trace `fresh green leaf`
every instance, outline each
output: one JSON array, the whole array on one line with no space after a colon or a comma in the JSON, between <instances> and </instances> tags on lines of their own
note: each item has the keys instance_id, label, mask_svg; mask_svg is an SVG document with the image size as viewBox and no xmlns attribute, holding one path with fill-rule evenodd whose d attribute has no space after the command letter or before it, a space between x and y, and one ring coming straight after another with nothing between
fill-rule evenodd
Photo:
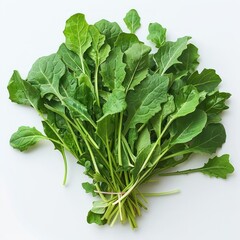
<instances>
[{"instance_id":1,"label":"fresh green leaf","mask_svg":"<svg viewBox=\"0 0 240 240\"><path fill-rule=\"evenodd\" d=\"M140 27L141 26L140 21L140 17L135 9L131 9L126 15L124 19L124 21L131 33L135 33Z\"/></svg>"},{"instance_id":2,"label":"fresh green leaf","mask_svg":"<svg viewBox=\"0 0 240 240\"><path fill-rule=\"evenodd\" d=\"M87 192L85 193L90 193L93 195L91 196L96 196L97 195L95 191L96 189L95 185L93 184L88 183L90 182L86 182L82 183L82 185L83 189Z\"/></svg>"},{"instance_id":3,"label":"fresh green leaf","mask_svg":"<svg viewBox=\"0 0 240 240\"><path fill-rule=\"evenodd\" d=\"M106 208L108 205L108 203L107 202L99 201L94 201L93 204L93 208L92 206L91 212L95 213L96 214L103 214L105 212Z\"/></svg>"},{"instance_id":4,"label":"fresh green leaf","mask_svg":"<svg viewBox=\"0 0 240 240\"><path fill-rule=\"evenodd\" d=\"M103 110L104 116L108 116L107 115L119 113L125 110L127 106L126 101L125 102L126 95L124 91L119 89L115 89L109 96L107 101L103 106Z\"/></svg>"},{"instance_id":5,"label":"fresh green leaf","mask_svg":"<svg viewBox=\"0 0 240 240\"><path fill-rule=\"evenodd\" d=\"M61 44L59 48L57 53L61 58L62 60L69 69L76 72L80 71L81 72L83 71L81 65L80 59L78 55L72 51L68 49L64 43L62 44Z\"/></svg>"},{"instance_id":6,"label":"fresh green leaf","mask_svg":"<svg viewBox=\"0 0 240 240\"><path fill-rule=\"evenodd\" d=\"M186 143L193 139L196 136L201 133L206 124L207 120L207 116L206 113L200 110L196 110L196 111L183 117L176 119L172 124L169 130L170 131L171 139L171 144L173 145L181 143Z\"/></svg>"},{"instance_id":7,"label":"fresh green leaf","mask_svg":"<svg viewBox=\"0 0 240 240\"><path fill-rule=\"evenodd\" d=\"M34 127L32 128L24 126L22 126L11 136L10 143L12 147L17 149L21 151L25 151L26 150L37 143L41 140L46 139L46 137Z\"/></svg>"},{"instance_id":8,"label":"fresh green leaf","mask_svg":"<svg viewBox=\"0 0 240 240\"><path fill-rule=\"evenodd\" d=\"M40 94L38 90L28 82L23 80L20 75L17 71L14 71L14 72L9 82L8 86L9 96L10 100L16 103L25 105L29 105L35 108L36 109L38 109L38 107L40 99Z\"/></svg>"},{"instance_id":9,"label":"fresh green leaf","mask_svg":"<svg viewBox=\"0 0 240 240\"><path fill-rule=\"evenodd\" d=\"M91 108L94 100L94 91L93 84L92 86L91 80L88 75L82 73L79 77L78 80L78 86L76 90L76 92L74 98L84 105L88 107L89 108Z\"/></svg>"},{"instance_id":10,"label":"fresh green leaf","mask_svg":"<svg viewBox=\"0 0 240 240\"><path fill-rule=\"evenodd\" d=\"M199 74L198 72L194 72L189 78L187 81L188 83L196 87L198 91L205 91L209 92L214 91L221 81L221 78L216 74L215 70L211 69L205 69Z\"/></svg>"},{"instance_id":11,"label":"fresh green leaf","mask_svg":"<svg viewBox=\"0 0 240 240\"><path fill-rule=\"evenodd\" d=\"M115 47L119 47L120 48L122 52L124 52L134 44L136 43L140 43L140 42L137 37L136 35L132 34L124 33L120 33L115 43Z\"/></svg>"},{"instance_id":12,"label":"fresh green leaf","mask_svg":"<svg viewBox=\"0 0 240 240\"><path fill-rule=\"evenodd\" d=\"M59 83L62 76L64 75L65 71L65 66L58 55L57 54L53 54L48 56L40 58L34 63L28 75L28 81L40 89L41 95L42 97L47 94L53 94L58 97L60 97L59 88Z\"/></svg>"},{"instance_id":13,"label":"fresh green leaf","mask_svg":"<svg viewBox=\"0 0 240 240\"><path fill-rule=\"evenodd\" d=\"M83 56L87 49L91 46L91 42L92 40L89 31L89 26L85 19L85 16L82 14L76 14L72 16L66 21L66 25L64 30L64 34L66 38L66 43L65 43L68 49L74 52L78 55L80 59L81 67L83 73L86 73L85 64L85 62Z\"/></svg>"},{"instance_id":14,"label":"fresh green leaf","mask_svg":"<svg viewBox=\"0 0 240 240\"><path fill-rule=\"evenodd\" d=\"M187 47L187 43L190 38L191 37L182 37L184 38L180 38L175 42L166 42L163 46L159 48L158 52L154 55L155 60L158 66L158 71L160 75L162 75L173 65L180 62L179 61L178 58L180 57L182 53Z\"/></svg>"},{"instance_id":15,"label":"fresh green leaf","mask_svg":"<svg viewBox=\"0 0 240 240\"><path fill-rule=\"evenodd\" d=\"M107 222L104 220L102 220L102 215L100 214L92 213L94 212L90 211L89 210L87 218L87 222L90 224L95 223L99 225L103 225Z\"/></svg>"},{"instance_id":16,"label":"fresh green leaf","mask_svg":"<svg viewBox=\"0 0 240 240\"><path fill-rule=\"evenodd\" d=\"M168 78L165 76L160 76L156 73L155 75L149 76L136 87L134 91L130 91L127 96L127 107L128 117L125 124L125 128L124 132L126 133L129 128L133 128L139 123L145 124L152 117L161 110L161 103L166 102L167 98ZM144 91L144 96L143 94Z\"/></svg>"},{"instance_id":17,"label":"fresh green leaf","mask_svg":"<svg viewBox=\"0 0 240 240\"><path fill-rule=\"evenodd\" d=\"M179 58L178 60L181 62L181 65L177 67L180 68L181 71L186 70L190 73L193 73L196 69L199 64L198 60L199 56L198 52L198 48L192 44L188 44L186 49L182 52L182 54Z\"/></svg>"},{"instance_id":18,"label":"fresh green leaf","mask_svg":"<svg viewBox=\"0 0 240 240\"><path fill-rule=\"evenodd\" d=\"M208 163L204 164L204 165L201 169L200 167L200 172L201 172L212 177L221 178L226 179L228 174L233 173L234 169L230 162L229 161L229 156L230 155L226 154L219 157L217 157L217 156L211 159L209 159Z\"/></svg>"},{"instance_id":19,"label":"fresh green leaf","mask_svg":"<svg viewBox=\"0 0 240 240\"><path fill-rule=\"evenodd\" d=\"M75 93L76 95L77 84L78 86L77 80L73 75L73 74L68 71L66 71L66 72L62 78L61 78L60 82L60 86L59 91L60 89L60 94L65 97L74 97Z\"/></svg>"},{"instance_id":20,"label":"fresh green leaf","mask_svg":"<svg viewBox=\"0 0 240 240\"><path fill-rule=\"evenodd\" d=\"M119 25L115 22L110 22L104 19L103 19L94 24L97 29L98 29L101 34L105 35L106 40L105 40L107 44L108 44L112 47L113 47L115 42L119 35L122 31Z\"/></svg>"},{"instance_id":21,"label":"fresh green leaf","mask_svg":"<svg viewBox=\"0 0 240 240\"><path fill-rule=\"evenodd\" d=\"M107 44L105 44L105 36L101 34L95 26L91 26L90 25L89 30L92 40L92 44L89 50L89 55L95 63L97 67L98 66L105 61L109 54L110 50L110 46Z\"/></svg>"},{"instance_id":22,"label":"fresh green leaf","mask_svg":"<svg viewBox=\"0 0 240 240\"><path fill-rule=\"evenodd\" d=\"M220 148L225 141L226 139L226 133L224 128L223 125L218 123L219 124L210 124L203 130L201 134L194 138L190 145L189 149L186 150L189 152L196 152L194 153L205 152L211 154L216 152L217 149Z\"/></svg>"},{"instance_id":23,"label":"fresh green leaf","mask_svg":"<svg viewBox=\"0 0 240 240\"><path fill-rule=\"evenodd\" d=\"M219 114L223 111L229 108L228 107L225 103L226 101L226 100L230 98L231 94L223 92L220 92L218 91L213 94L208 96L206 96L205 100L204 100L200 103L199 108L204 110L208 114Z\"/></svg>"},{"instance_id":24,"label":"fresh green leaf","mask_svg":"<svg viewBox=\"0 0 240 240\"><path fill-rule=\"evenodd\" d=\"M122 88L122 83L124 79L126 74L125 72L125 68L126 64L123 61L123 53L122 53L120 48L114 48L110 53L108 58L107 59L101 66L101 70L100 72L103 79L102 79L104 86L108 87L111 90Z\"/></svg>"},{"instance_id":25,"label":"fresh green leaf","mask_svg":"<svg viewBox=\"0 0 240 240\"><path fill-rule=\"evenodd\" d=\"M226 154L220 157L216 156L208 161L209 162L205 163L203 167L192 169L179 171L175 172L171 172L159 174L162 176L167 176L178 175L187 174L191 173L200 172L211 177L213 177L225 179L227 178L227 175L233 173L234 169L234 168L230 162L229 161L229 156L230 155Z\"/></svg>"},{"instance_id":26,"label":"fresh green leaf","mask_svg":"<svg viewBox=\"0 0 240 240\"><path fill-rule=\"evenodd\" d=\"M50 140L53 144L55 148L56 149L60 151L62 154L63 150L63 146L61 144L61 140L59 134L55 131L54 124L55 123L50 123L47 121L42 121L42 126L43 124L44 131L46 135Z\"/></svg>"},{"instance_id":27,"label":"fresh green leaf","mask_svg":"<svg viewBox=\"0 0 240 240\"><path fill-rule=\"evenodd\" d=\"M159 48L165 44L166 38L166 29L162 27L159 23L150 23L148 28L149 34L147 38L149 40L155 43L156 47Z\"/></svg>"},{"instance_id":28,"label":"fresh green leaf","mask_svg":"<svg viewBox=\"0 0 240 240\"><path fill-rule=\"evenodd\" d=\"M126 76L124 81L123 84L126 90L126 91L134 89L134 87L140 83L143 79L145 79L148 73L149 58L149 54L151 50L151 48L141 43L135 43L129 48L125 52L125 56L124 60L126 64Z\"/></svg>"},{"instance_id":29,"label":"fresh green leaf","mask_svg":"<svg viewBox=\"0 0 240 240\"><path fill-rule=\"evenodd\" d=\"M184 116L192 112L194 112L199 103L199 97L200 97L198 92L193 86L189 85L182 88L178 95L176 95L175 99L176 111L171 115L170 116L171 119L176 119L176 118Z\"/></svg>"}]
</instances>

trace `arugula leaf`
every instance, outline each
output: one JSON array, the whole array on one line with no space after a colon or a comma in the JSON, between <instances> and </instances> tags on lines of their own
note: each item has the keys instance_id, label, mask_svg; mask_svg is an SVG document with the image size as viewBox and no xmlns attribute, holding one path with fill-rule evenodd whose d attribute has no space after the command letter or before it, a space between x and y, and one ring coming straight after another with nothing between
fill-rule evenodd
<instances>
[{"instance_id":1,"label":"arugula leaf","mask_svg":"<svg viewBox=\"0 0 240 240\"><path fill-rule=\"evenodd\" d=\"M127 96L126 100L128 105L127 109L128 117L125 124L124 133L128 131L129 128L135 128L136 124L141 123L145 124L148 120L161 110L161 103L166 102L167 98L167 91L169 80L168 82L168 77L155 74L151 76L150 75L135 88L135 91L130 91ZM142 93L144 90L144 96Z\"/></svg>"},{"instance_id":2,"label":"arugula leaf","mask_svg":"<svg viewBox=\"0 0 240 240\"><path fill-rule=\"evenodd\" d=\"M101 70L100 73L102 77L103 84L111 90L118 89L122 87L122 83L124 79L126 74L125 72L125 68L126 64L123 61L123 54L120 48L114 48L110 53L108 58L106 60L101 66Z\"/></svg>"},{"instance_id":3,"label":"arugula leaf","mask_svg":"<svg viewBox=\"0 0 240 240\"><path fill-rule=\"evenodd\" d=\"M135 33L140 27L141 26L140 21L140 17L135 9L131 9L126 15L124 19L124 21L131 33Z\"/></svg>"},{"instance_id":4,"label":"arugula leaf","mask_svg":"<svg viewBox=\"0 0 240 240\"><path fill-rule=\"evenodd\" d=\"M95 213L96 214L102 214L104 213L106 208L108 205L108 203L107 202L99 201L94 201L93 204L93 208L92 206L91 212Z\"/></svg>"},{"instance_id":5,"label":"arugula leaf","mask_svg":"<svg viewBox=\"0 0 240 240\"><path fill-rule=\"evenodd\" d=\"M127 33L120 33L115 43L115 47L120 47L122 52L124 52L134 44L136 43L140 43L140 42L137 37L136 35Z\"/></svg>"},{"instance_id":6,"label":"arugula leaf","mask_svg":"<svg viewBox=\"0 0 240 240\"><path fill-rule=\"evenodd\" d=\"M52 126L48 121L42 121L43 128L46 135L50 140L53 144L55 148L56 149L60 151L62 154L63 148L61 144L61 139L59 135L54 131L52 127L53 123L52 122Z\"/></svg>"},{"instance_id":7,"label":"arugula leaf","mask_svg":"<svg viewBox=\"0 0 240 240\"><path fill-rule=\"evenodd\" d=\"M149 57L149 53L151 50L151 48L141 43L135 43L125 51L125 56L124 61L126 64L126 76L124 81L123 84L126 90L126 91L131 90L142 81L146 77L148 73Z\"/></svg>"},{"instance_id":8,"label":"arugula leaf","mask_svg":"<svg viewBox=\"0 0 240 240\"><path fill-rule=\"evenodd\" d=\"M58 55L57 54L53 54L48 56L40 58L34 63L28 75L28 81L32 84L36 86L40 89L41 95L42 97L46 95L47 94L53 94L58 97L60 97L59 88L59 83L62 76L64 75L65 71L65 66Z\"/></svg>"},{"instance_id":9,"label":"arugula leaf","mask_svg":"<svg viewBox=\"0 0 240 240\"><path fill-rule=\"evenodd\" d=\"M93 195L91 196L96 196L97 195L95 191L96 189L95 185L93 184L88 183L90 182L86 182L82 183L82 186L86 192L86 193L90 193Z\"/></svg>"},{"instance_id":10,"label":"arugula leaf","mask_svg":"<svg viewBox=\"0 0 240 240\"><path fill-rule=\"evenodd\" d=\"M115 42L119 35L122 31L119 25L115 22L110 22L104 19L101 20L94 24L94 26L98 29L101 34L105 35L106 41L111 47L113 47Z\"/></svg>"},{"instance_id":11,"label":"arugula leaf","mask_svg":"<svg viewBox=\"0 0 240 240\"><path fill-rule=\"evenodd\" d=\"M228 107L225 103L226 101L226 100L230 98L231 94L230 93L220 92L218 91L212 94L213 95L206 96L206 98L200 103L199 107L200 109L204 109L208 114L219 114L223 111L229 108Z\"/></svg>"},{"instance_id":12,"label":"arugula leaf","mask_svg":"<svg viewBox=\"0 0 240 240\"><path fill-rule=\"evenodd\" d=\"M65 43L68 49L74 52L79 56L81 65L81 69L83 73L86 73L85 66L85 62L83 56L83 55L86 51L91 45L91 41L92 41L89 31L89 26L87 23L83 14L76 14L72 16L66 21L66 26L64 30L64 34L66 38L66 43Z\"/></svg>"},{"instance_id":13,"label":"arugula leaf","mask_svg":"<svg viewBox=\"0 0 240 240\"><path fill-rule=\"evenodd\" d=\"M61 44L59 48L57 53L61 58L62 60L69 69L73 71L78 72L78 71L82 72L81 64L80 59L77 54L67 48L65 44Z\"/></svg>"},{"instance_id":14,"label":"arugula leaf","mask_svg":"<svg viewBox=\"0 0 240 240\"><path fill-rule=\"evenodd\" d=\"M102 220L102 215L100 214L92 213L94 212L90 211L89 210L87 218L87 222L90 224L95 223L99 225L103 225L107 222L104 220Z\"/></svg>"},{"instance_id":15,"label":"arugula leaf","mask_svg":"<svg viewBox=\"0 0 240 240\"><path fill-rule=\"evenodd\" d=\"M180 62L179 61L178 58L180 57L182 53L187 47L187 43L190 38L191 37L182 37L184 38L180 38L175 42L166 42L163 46L159 48L158 52L155 55L154 53L154 58L156 62L158 67L158 71L160 75L162 75L173 65Z\"/></svg>"},{"instance_id":16,"label":"arugula leaf","mask_svg":"<svg viewBox=\"0 0 240 240\"><path fill-rule=\"evenodd\" d=\"M196 152L194 153L201 152L205 152L210 154L215 153L218 148L220 148L225 141L226 139L226 133L224 128L222 124L218 123L219 124L210 124L205 128L201 134L200 134L195 138L193 140L190 144L190 145L189 149L185 150L188 152Z\"/></svg>"},{"instance_id":17,"label":"arugula leaf","mask_svg":"<svg viewBox=\"0 0 240 240\"><path fill-rule=\"evenodd\" d=\"M73 97L89 109L91 109L92 105L94 101L94 91L93 84L92 86L91 80L88 75L82 73L79 77L78 80L78 85L76 89L75 95L74 96L70 96L68 97Z\"/></svg>"},{"instance_id":18,"label":"arugula leaf","mask_svg":"<svg viewBox=\"0 0 240 240\"><path fill-rule=\"evenodd\" d=\"M173 145L181 143L187 143L200 133L201 133L206 124L207 120L207 116L206 113L200 110L196 110L196 111L183 117L176 119L171 126L169 130L170 131L171 139L171 144Z\"/></svg>"},{"instance_id":19,"label":"arugula leaf","mask_svg":"<svg viewBox=\"0 0 240 240\"><path fill-rule=\"evenodd\" d=\"M188 84L190 84L194 86L199 90L197 91L205 91L209 92L214 91L221 81L220 77L216 74L215 70L211 69L205 69L199 74L198 72L194 72L187 80Z\"/></svg>"},{"instance_id":20,"label":"arugula leaf","mask_svg":"<svg viewBox=\"0 0 240 240\"><path fill-rule=\"evenodd\" d=\"M21 151L25 151L26 150L33 145L34 145L41 140L46 139L46 137L34 127L32 128L25 126L21 126L23 127L19 127L19 128L12 136L10 140L10 143L12 147L17 149Z\"/></svg>"},{"instance_id":21,"label":"arugula leaf","mask_svg":"<svg viewBox=\"0 0 240 240\"><path fill-rule=\"evenodd\" d=\"M166 29L162 27L159 23L150 23L148 28L149 34L146 38L154 43L155 43L156 47L159 48L165 44L166 40Z\"/></svg>"},{"instance_id":22,"label":"arugula leaf","mask_svg":"<svg viewBox=\"0 0 240 240\"><path fill-rule=\"evenodd\" d=\"M219 157L217 157L217 156L211 159L206 163L205 163L203 167L192 169L174 172L164 173L160 174L160 176L167 176L176 175L187 174L191 173L200 172L211 177L213 177L225 179L227 178L227 175L233 173L234 169L234 168L229 161L229 156L230 155L226 154Z\"/></svg>"},{"instance_id":23,"label":"arugula leaf","mask_svg":"<svg viewBox=\"0 0 240 240\"><path fill-rule=\"evenodd\" d=\"M89 54L97 66L104 62L108 56L108 55L110 51L110 46L107 44L105 44L105 36L99 33L98 29L95 27L90 25L89 30L92 40L92 44L89 50Z\"/></svg>"},{"instance_id":24,"label":"arugula leaf","mask_svg":"<svg viewBox=\"0 0 240 240\"><path fill-rule=\"evenodd\" d=\"M14 71L14 72L9 82L8 86L9 96L10 100L16 103L25 105L29 105L35 108L36 109L38 109L38 107L40 99L40 94L38 90L36 88L26 81L23 80L20 75L17 71Z\"/></svg>"},{"instance_id":25,"label":"arugula leaf","mask_svg":"<svg viewBox=\"0 0 240 240\"><path fill-rule=\"evenodd\" d=\"M73 74L68 71L66 71L66 72L60 80L60 84L59 91L62 96L67 97L74 97L75 93L76 95L77 85L78 85L77 80L73 75Z\"/></svg>"},{"instance_id":26,"label":"arugula leaf","mask_svg":"<svg viewBox=\"0 0 240 240\"><path fill-rule=\"evenodd\" d=\"M208 163L204 164L204 166L200 169L200 173L201 172L212 177L221 178L226 179L227 175L233 172L234 170L233 166L230 164L229 160L229 156L230 155L226 154L219 157L217 157L217 156L211 159L209 159Z\"/></svg>"},{"instance_id":27,"label":"arugula leaf","mask_svg":"<svg viewBox=\"0 0 240 240\"><path fill-rule=\"evenodd\" d=\"M200 97L198 92L193 86L189 85L182 88L181 91L175 98L176 111L172 114L171 113L170 117L172 120L186 115L194 111L196 111L195 110L199 103L199 97Z\"/></svg>"},{"instance_id":28,"label":"arugula leaf","mask_svg":"<svg viewBox=\"0 0 240 240\"><path fill-rule=\"evenodd\" d=\"M103 110L104 116L108 116L107 115L119 113L125 110L127 106L126 101L125 102L126 95L124 91L125 90L115 89L114 89L112 93L109 96L107 101L103 106Z\"/></svg>"},{"instance_id":29,"label":"arugula leaf","mask_svg":"<svg viewBox=\"0 0 240 240\"><path fill-rule=\"evenodd\" d=\"M181 61L181 65L177 67L181 69L179 70L186 70L190 73L193 73L196 69L199 64L198 60L199 56L198 52L198 48L192 44L188 44L186 49L182 52L182 54L179 58L180 63Z\"/></svg>"}]
</instances>

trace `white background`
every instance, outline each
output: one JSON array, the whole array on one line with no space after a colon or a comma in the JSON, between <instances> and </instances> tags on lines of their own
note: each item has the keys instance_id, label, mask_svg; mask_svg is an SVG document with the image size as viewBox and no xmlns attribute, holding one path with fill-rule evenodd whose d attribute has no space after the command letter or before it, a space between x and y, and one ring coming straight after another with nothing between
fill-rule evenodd
<instances>
[{"instance_id":1,"label":"white background","mask_svg":"<svg viewBox=\"0 0 240 240\"><path fill-rule=\"evenodd\" d=\"M0 0L0 110L1 122L0 135L0 240L72 240L83 239L89 240L98 239L110 240L114 239L141 240L155 239L170 240L208 240L212 239L225 240L240 240L239 226L240 222L239 125L240 121L239 106L240 32L239 26L240 20L240 0L203 0L199 1L187 0L135 0L37 0ZM21 153L12 149L8 143L11 134L21 125L35 126L41 129L41 121L35 112L28 108L14 104L9 101L6 87L13 70L18 69L24 78L32 64L38 57L55 52L64 39L62 32L67 18L77 12L85 13L89 24L104 18L121 23L126 12L132 8L136 8L142 19L142 28L138 33L142 40L147 33L147 26L149 22L159 22L168 29L168 38L173 40L180 36L189 35L193 37L191 41L198 46L201 57L200 69L207 68L215 68L222 78L221 90L228 91L233 94L229 102L231 109L224 114L223 119L228 135L227 141L218 154L230 153L232 162L235 167L235 173L228 180L214 179L198 174L184 176L161 178L159 184L154 185L153 190L158 191L180 189L181 193L170 196L149 199L149 210L143 212L143 216L138 219L139 228L133 232L129 227L118 224L112 228L108 226L100 227L96 225L88 225L85 220L88 211L91 206L92 199L90 195L85 194L80 184L88 179L82 173L83 169L70 157L68 185L64 188L61 184L63 173L63 165L60 155L55 151L50 143L41 143L39 147L26 153ZM200 158L194 161L193 165L202 165Z\"/></svg>"}]
</instances>

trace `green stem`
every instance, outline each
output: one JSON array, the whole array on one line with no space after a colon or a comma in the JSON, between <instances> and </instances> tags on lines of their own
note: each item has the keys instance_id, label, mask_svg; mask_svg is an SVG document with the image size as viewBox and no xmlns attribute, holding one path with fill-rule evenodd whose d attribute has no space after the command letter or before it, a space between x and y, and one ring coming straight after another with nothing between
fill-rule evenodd
<instances>
[{"instance_id":1,"label":"green stem","mask_svg":"<svg viewBox=\"0 0 240 240\"><path fill-rule=\"evenodd\" d=\"M145 197L142 192L137 189L136 190L136 194L140 195L140 197L145 201L143 202L148 203L147 199Z\"/></svg>"},{"instance_id":2,"label":"green stem","mask_svg":"<svg viewBox=\"0 0 240 240\"><path fill-rule=\"evenodd\" d=\"M99 147L96 142L95 142L91 136L80 121L78 119L77 121L79 128L81 128L85 134L85 135L96 149L99 149Z\"/></svg>"},{"instance_id":3,"label":"green stem","mask_svg":"<svg viewBox=\"0 0 240 240\"><path fill-rule=\"evenodd\" d=\"M64 172L63 185L65 185L67 180L68 167L66 155L64 150L63 149L62 154L64 162Z\"/></svg>"},{"instance_id":4,"label":"green stem","mask_svg":"<svg viewBox=\"0 0 240 240\"><path fill-rule=\"evenodd\" d=\"M94 83L95 89L96 101L98 106L100 107L99 93L98 86L98 72L99 66L97 62L96 64L95 72L94 76L95 82Z\"/></svg>"},{"instance_id":5,"label":"green stem","mask_svg":"<svg viewBox=\"0 0 240 240\"><path fill-rule=\"evenodd\" d=\"M121 143L122 129L123 113L122 111L120 114L119 124L118 131L118 162L121 167L122 165L122 160L121 147Z\"/></svg>"},{"instance_id":6,"label":"green stem","mask_svg":"<svg viewBox=\"0 0 240 240\"><path fill-rule=\"evenodd\" d=\"M69 130L70 128L70 131L72 135L73 139L75 143L75 145L76 145L80 155L84 154L83 153L78 143L75 133L74 133L72 128L68 121L65 122L67 123Z\"/></svg>"},{"instance_id":7,"label":"green stem","mask_svg":"<svg viewBox=\"0 0 240 240\"><path fill-rule=\"evenodd\" d=\"M121 138L122 136L122 141L127 151L129 156L133 162L134 164L136 160L136 158L132 152L126 139L124 135L122 133Z\"/></svg>"},{"instance_id":8,"label":"green stem","mask_svg":"<svg viewBox=\"0 0 240 240\"><path fill-rule=\"evenodd\" d=\"M201 168L191 169L179 171L173 172L164 173L160 173L159 176L168 176L179 175L192 173L197 172L201 172L202 168L201 166Z\"/></svg>"},{"instance_id":9,"label":"green stem","mask_svg":"<svg viewBox=\"0 0 240 240\"><path fill-rule=\"evenodd\" d=\"M189 149L185 149L185 150L180 151L176 153L168 155L167 156L162 159L164 160L168 160L166 159L172 158L178 156L184 155L185 154L190 153Z\"/></svg>"},{"instance_id":10,"label":"green stem","mask_svg":"<svg viewBox=\"0 0 240 240\"><path fill-rule=\"evenodd\" d=\"M97 165L96 160L93 153L91 148L89 144L85 138L84 141L87 147L90 154L90 156L92 160L94 168L97 173L100 173Z\"/></svg>"},{"instance_id":11,"label":"green stem","mask_svg":"<svg viewBox=\"0 0 240 240\"><path fill-rule=\"evenodd\" d=\"M108 157L109 163L109 168L111 177L113 182L114 188L113 190L117 189L117 185L115 179L113 171L113 166L111 152L109 146L108 139L106 139L106 145Z\"/></svg>"},{"instance_id":12,"label":"green stem","mask_svg":"<svg viewBox=\"0 0 240 240\"><path fill-rule=\"evenodd\" d=\"M178 193L181 191L177 189L175 190L165 192L153 193L141 193L146 197L162 196L169 195Z\"/></svg>"},{"instance_id":13,"label":"green stem","mask_svg":"<svg viewBox=\"0 0 240 240\"><path fill-rule=\"evenodd\" d=\"M65 147L67 146L61 142L56 140L52 138L50 138L46 136L45 137L44 139L51 141L60 145L68 150L69 149Z\"/></svg>"},{"instance_id":14,"label":"green stem","mask_svg":"<svg viewBox=\"0 0 240 240\"><path fill-rule=\"evenodd\" d=\"M138 133L142 131L140 130L143 130L145 128L146 124L145 122L144 124L140 125L142 126L138 128L140 129L137 130Z\"/></svg>"}]
</instances>

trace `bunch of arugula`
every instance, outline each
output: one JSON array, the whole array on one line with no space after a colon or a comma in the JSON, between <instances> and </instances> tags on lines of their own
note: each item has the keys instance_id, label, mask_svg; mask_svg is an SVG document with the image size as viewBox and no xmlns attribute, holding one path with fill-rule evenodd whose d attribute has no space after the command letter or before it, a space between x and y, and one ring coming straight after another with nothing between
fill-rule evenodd
<instances>
[{"instance_id":1,"label":"bunch of arugula","mask_svg":"<svg viewBox=\"0 0 240 240\"><path fill-rule=\"evenodd\" d=\"M154 44L154 50L139 40L135 33L140 26L140 18L136 10L131 9L123 19L131 33L124 33L117 23L102 20L92 25L87 24L84 14L75 14L67 20L64 32L67 41L61 45L56 53L38 59L33 65L26 80L22 79L18 72L14 71L8 86L10 98L13 102L33 107L43 119L42 123L45 135L35 128L22 126L12 136L10 142L13 147L24 151L41 140L50 140L63 156L65 167L64 184L67 176L67 164L65 151L70 152L85 169L85 174L92 178L92 183L83 183L83 188L94 196L99 196L98 200L93 202L93 207L89 212L87 219L89 223L108 224L113 225L119 218L122 223L128 221L133 228L137 228L136 217L140 215L142 208L146 209L146 196L157 196L173 193L143 193L139 187L157 175L164 176L200 172L215 177L224 178L235 169L229 162L229 155L216 156L210 159L204 166L194 169L172 172L168 170L188 160L192 154L199 153L213 154L225 142L226 134L220 118L221 112L228 108L225 103L231 94L224 92L219 92L217 88L221 80L213 69L205 69L199 73L196 69L199 63L198 49L189 42L190 37L183 37L174 42L166 41L166 29L157 23L150 23L148 39Z\"/></svg>"}]
</instances>

